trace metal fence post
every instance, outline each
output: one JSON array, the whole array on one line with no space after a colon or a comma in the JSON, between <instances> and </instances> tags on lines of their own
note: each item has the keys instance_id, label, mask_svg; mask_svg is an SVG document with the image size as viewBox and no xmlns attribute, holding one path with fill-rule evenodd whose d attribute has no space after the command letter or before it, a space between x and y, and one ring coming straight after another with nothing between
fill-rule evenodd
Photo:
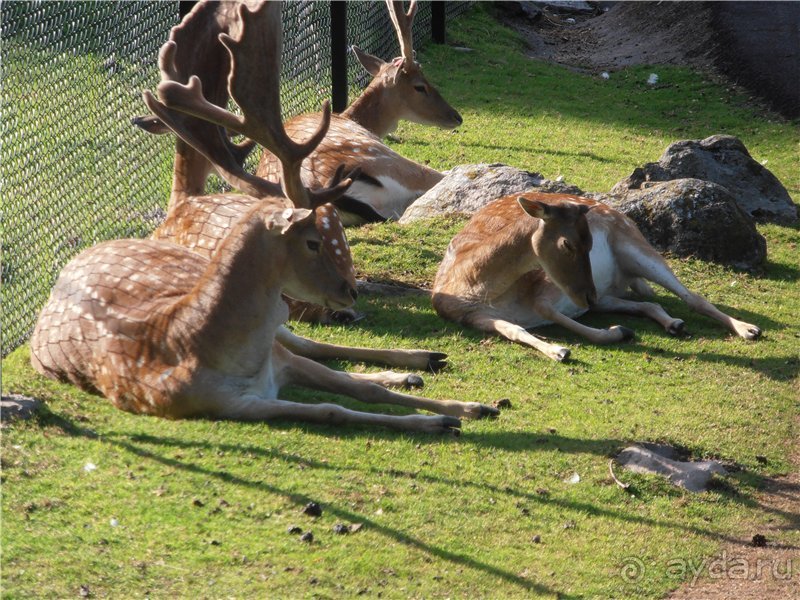
<instances>
[{"instance_id":1,"label":"metal fence post","mask_svg":"<svg viewBox=\"0 0 800 600\"><path fill-rule=\"evenodd\" d=\"M434 0L431 3L431 32L433 43L443 44L445 43L446 31L446 6L445 1L441 0L440 1Z\"/></svg>"},{"instance_id":2,"label":"metal fence post","mask_svg":"<svg viewBox=\"0 0 800 600\"><path fill-rule=\"evenodd\" d=\"M330 3L331 57L331 77L332 111L341 112L347 107L348 99L347 60L347 2L334 0Z\"/></svg>"}]
</instances>

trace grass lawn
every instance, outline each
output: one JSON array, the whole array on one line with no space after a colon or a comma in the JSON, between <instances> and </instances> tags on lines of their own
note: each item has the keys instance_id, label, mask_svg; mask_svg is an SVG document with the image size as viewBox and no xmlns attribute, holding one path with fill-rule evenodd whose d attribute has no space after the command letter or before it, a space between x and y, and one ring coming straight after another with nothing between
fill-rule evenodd
<instances>
[{"instance_id":1,"label":"grass lawn","mask_svg":"<svg viewBox=\"0 0 800 600\"><path fill-rule=\"evenodd\" d=\"M729 540L753 535L768 520L788 528L773 542L800 545L797 514L762 511L756 497L766 477L789 472L798 434L800 347L799 227L763 226L770 256L763 273L749 274L694 260L670 260L680 279L723 309L766 330L759 342L740 341L664 292L658 297L669 313L686 321L692 337L674 340L649 321L610 314L582 319L598 327L621 322L637 330L637 341L612 347L595 347L554 326L540 332L573 348L573 361L557 365L535 351L441 321L426 298L361 296L356 307L369 317L352 327L293 326L296 331L323 341L360 345L432 348L450 354L450 368L426 378L425 396L489 402L508 397L514 405L494 421L466 422L461 438L406 434L362 427L340 428L292 423L174 422L122 413L100 399L35 375L24 346L3 361L3 391L39 397L47 406L35 419L5 427L2 438L2 586L5 597L74 597L84 591L96 597L244 597L529 598L659 598L693 575L679 567L713 554ZM568 180L589 191L606 191L639 164L656 160L669 142L719 133L735 134L800 199L799 129L686 69L639 67L614 74L608 82L524 58L519 37L495 24L481 6L451 26L451 40L475 50L463 54L443 45L420 53L428 75L463 115L466 124L455 133L402 124L392 145L405 155L443 169L458 163L502 162ZM429 284L450 238L464 223L460 219L440 219L409 226L375 225L349 231L360 275ZM683 447L694 457L716 457L731 465L732 473L703 494L688 494L657 478L616 471L631 487L624 491L609 478L609 458L635 440L665 441ZM332 397L290 388L287 399L318 401ZM302 507L311 500L322 504L322 517L304 516ZM405 410L343 401L347 406L403 414ZM286 531L293 524L315 535L311 544ZM337 523L362 525L346 536L333 533ZM655 69L663 84L653 89L644 82ZM376 368L341 364L352 371Z\"/></svg>"}]
</instances>

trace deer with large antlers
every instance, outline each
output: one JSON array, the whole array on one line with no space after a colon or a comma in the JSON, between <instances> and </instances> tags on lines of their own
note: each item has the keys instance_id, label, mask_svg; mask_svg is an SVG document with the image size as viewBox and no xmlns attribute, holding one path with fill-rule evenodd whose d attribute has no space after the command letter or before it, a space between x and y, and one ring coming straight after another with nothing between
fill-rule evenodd
<instances>
[{"instance_id":1,"label":"deer with large antlers","mask_svg":"<svg viewBox=\"0 0 800 600\"><path fill-rule=\"evenodd\" d=\"M282 289L302 298L336 308L350 305L356 294L352 262L338 215L331 205L318 206L300 180L300 164L324 135L330 118L326 109L314 135L304 143L292 142L281 126L277 72L281 45L280 4L255 2L238 8L239 30L219 36L232 61L228 90L245 115L241 118L204 99L201 81L193 76L186 84L173 80L175 41L167 42L158 57L162 75L157 98L145 91L146 104L179 135L192 136L170 116L176 111L198 117L259 142L279 156L283 165L282 186L288 200L267 199L254 204L234 226L209 261L182 246L155 240L120 240L103 243L84 251L64 268L38 320L31 341L31 363L41 373L103 394L122 410L171 418L202 416L248 420L290 418L316 422L378 424L402 430L434 432L458 431L461 417L479 417L496 414L497 410L477 403L434 400L397 393L355 375L334 371L307 359L295 356L274 339L287 311L280 297ZM289 383L347 395L366 402L391 403L441 413L437 415L391 416L350 410L334 404L304 404L278 399L279 389ZM326 200L344 191L351 182L348 178L325 192Z\"/></svg>"},{"instance_id":2,"label":"deer with large antlers","mask_svg":"<svg viewBox=\"0 0 800 600\"><path fill-rule=\"evenodd\" d=\"M401 119L451 129L462 123L462 118L443 98L425 77L419 64L414 60L412 26L417 7L414 0L406 12L401 1L387 1L388 10L400 44L401 56L389 62L385 62L354 47L353 52L373 78L368 87L341 115L333 115L327 136L303 164L303 178L308 186L320 186L332 177L339 165L344 164L347 170L360 168L360 174L338 204L346 225L398 219L410 204L442 179L441 172L402 157L381 142L381 138L394 130ZM304 114L289 120L285 126L288 133L294 137L309 135L318 116L313 114ZM275 182L279 173L280 163L269 151L264 151L257 170L259 176Z\"/></svg>"},{"instance_id":3,"label":"deer with large antlers","mask_svg":"<svg viewBox=\"0 0 800 600\"><path fill-rule=\"evenodd\" d=\"M570 349L544 341L527 330L554 322L598 344L608 344L631 339L634 331L618 326L597 330L574 320L588 311L621 313L649 317L664 327L669 334L678 335L684 331L684 322L669 315L657 303L634 301L623 297L630 289L643 297L654 294L647 281L654 282L679 296L691 309L718 321L740 337L751 340L760 337L760 328L727 316L701 296L686 289L679 281L663 258L646 240L628 217L604 204L576 196L533 192L501 198L489 204L475 214L462 231L453 238L436 275L432 298L435 309L444 318L533 347L554 360L563 361L569 357Z\"/></svg>"},{"instance_id":4,"label":"deer with large antlers","mask_svg":"<svg viewBox=\"0 0 800 600\"><path fill-rule=\"evenodd\" d=\"M165 220L152 234L151 238L178 243L210 258L235 222L263 196L273 196L280 202L280 186L247 173L241 165L248 143L234 145L223 128L187 114L161 107L159 112L171 125L172 129L157 115L135 119L135 123L151 132L160 133L178 131L171 195ZM195 69L203 74L201 85L213 91L209 100L218 106L226 106L228 99L227 83L230 66L227 52L218 39L220 33L230 33L240 29L236 2L200 2L169 34L174 46L169 78L186 84ZM276 334L279 341L293 352L309 358L376 362L402 368L438 370L445 365L446 354L421 350L375 349L325 344L295 335L282 325ZM357 314L351 309L336 311L284 296L292 319L316 322L347 321L354 319ZM207 175L213 167L233 187L247 193L203 196ZM422 385L422 379L416 375L388 373L373 376L377 382L408 387ZM332 177L331 186L341 178L342 166ZM206 64L217 66L208 70Z\"/></svg>"}]
</instances>

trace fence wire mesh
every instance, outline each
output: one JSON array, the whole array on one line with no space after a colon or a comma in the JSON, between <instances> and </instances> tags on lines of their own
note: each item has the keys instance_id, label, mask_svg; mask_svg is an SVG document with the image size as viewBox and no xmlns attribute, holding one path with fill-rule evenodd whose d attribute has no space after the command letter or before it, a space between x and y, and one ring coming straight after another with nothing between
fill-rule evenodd
<instances>
[{"instance_id":1,"label":"fence wire mesh","mask_svg":"<svg viewBox=\"0 0 800 600\"><path fill-rule=\"evenodd\" d=\"M2 327L0 343L3 357L25 342L62 266L82 249L106 239L148 236L163 218L171 181L173 141L169 136L151 136L131 126L130 118L147 112L140 98L143 89L153 89L158 81L157 52L179 19L178 1L126 2L87 1L59 2L36 0L1 2L0 91L0 238L2 242ZM283 3L284 47L282 62L282 104L285 117L316 110L331 95L330 2L301 0ZM384 2L348 2L347 42L387 60L399 54L399 48ZM415 20L415 48L430 38L431 2L422 2ZM352 99L370 78L351 56L347 74ZM447 2L448 20L467 9L469 2Z\"/></svg>"}]
</instances>

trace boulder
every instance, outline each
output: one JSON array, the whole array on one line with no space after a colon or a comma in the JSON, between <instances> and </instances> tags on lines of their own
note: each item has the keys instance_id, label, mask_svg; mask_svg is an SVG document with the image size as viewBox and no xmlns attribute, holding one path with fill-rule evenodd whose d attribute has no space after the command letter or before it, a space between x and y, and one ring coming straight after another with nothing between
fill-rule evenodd
<instances>
[{"instance_id":1,"label":"boulder","mask_svg":"<svg viewBox=\"0 0 800 600\"><path fill-rule=\"evenodd\" d=\"M738 205L758 222L794 223L798 218L798 208L792 201L786 189L770 171L752 158L743 143L736 137L724 135L715 135L702 140L686 140L675 142L667 148L657 163L647 163L616 184L611 190L611 194L623 194L629 190L639 189L647 182L668 181L678 179L698 179L712 182L727 188Z\"/></svg>"},{"instance_id":2,"label":"boulder","mask_svg":"<svg viewBox=\"0 0 800 600\"><path fill-rule=\"evenodd\" d=\"M400 219L399 223L409 223L418 219L447 214L472 214L490 202L510 194L535 189L545 192L582 194L578 188L561 182L546 180L542 175L500 164L458 165L446 173L442 180L408 207Z\"/></svg>"},{"instance_id":3,"label":"boulder","mask_svg":"<svg viewBox=\"0 0 800 600\"><path fill-rule=\"evenodd\" d=\"M717 461L690 462L676 460L671 457L675 455L669 447L657 445L649 445L645 447L637 445L626 448L615 458L625 469L638 473L657 474L665 477L673 484L693 492L698 492L707 490L711 477L716 473L723 475L727 474L726 469Z\"/></svg>"},{"instance_id":4,"label":"boulder","mask_svg":"<svg viewBox=\"0 0 800 600\"><path fill-rule=\"evenodd\" d=\"M31 418L38 411L41 406L41 402L39 400L18 394L3 395L0 401L0 421L6 423L15 420L26 420Z\"/></svg>"},{"instance_id":5,"label":"boulder","mask_svg":"<svg viewBox=\"0 0 800 600\"><path fill-rule=\"evenodd\" d=\"M606 196L601 199L632 219L645 237L657 250L684 257L689 256L733 266L742 269L756 269L763 263L767 253L765 238L758 233L753 221L737 204L726 188L711 182L694 179L679 179L671 181L652 183L641 189L631 189L615 196Z\"/></svg>"}]
</instances>

